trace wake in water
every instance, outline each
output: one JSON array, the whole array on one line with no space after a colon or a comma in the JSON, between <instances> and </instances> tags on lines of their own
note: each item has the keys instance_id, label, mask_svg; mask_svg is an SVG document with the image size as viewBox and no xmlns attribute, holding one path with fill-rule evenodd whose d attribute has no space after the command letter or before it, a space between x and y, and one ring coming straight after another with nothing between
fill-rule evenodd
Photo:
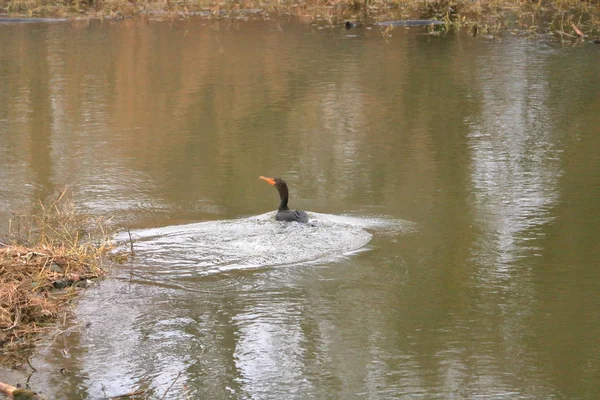
<instances>
[{"instance_id":1,"label":"wake in water","mask_svg":"<svg viewBox=\"0 0 600 400\"><path fill-rule=\"evenodd\" d=\"M365 229L371 229L399 233L408 229L408 223L404 221L329 215L310 212L310 224L278 222L274 220L275 211L257 216L232 220L212 221L176 226L131 231L138 261L146 265L161 266L168 266L171 273L177 268L181 274L185 271L191 275L208 274L231 270L320 262L327 261L359 250L369 243L373 235ZM122 233L117 239L124 243L129 240L127 233Z\"/></svg>"}]
</instances>

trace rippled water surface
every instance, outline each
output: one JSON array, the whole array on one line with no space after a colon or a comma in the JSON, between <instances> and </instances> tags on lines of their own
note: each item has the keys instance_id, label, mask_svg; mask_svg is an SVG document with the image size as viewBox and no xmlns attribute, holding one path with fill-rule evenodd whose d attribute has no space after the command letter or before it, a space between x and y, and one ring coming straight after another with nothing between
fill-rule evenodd
<instances>
[{"instance_id":1,"label":"rippled water surface","mask_svg":"<svg viewBox=\"0 0 600 400\"><path fill-rule=\"evenodd\" d=\"M79 298L65 332L42 346L32 360L36 373L0 369L0 382L29 384L50 399L97 399L143 389L148 399L172 398L245 399L549 398L590 399L600 396L600 255L599 78L600 47L592 45L571 46L507 36L495 41L450 34L432 38L425 28L396 28L385 38L379 26L348 30L286 21L128 21L117 23L84 22L0 25L0 229L4 233L12 210L24 211L68 184L78 207L94 215L110 216L121 231L116 238L119 248L133 248L135 255ZM290 206L309 211L309 225L274 221L278 193L258 176L283 176L290 185Z\"/></svg>"},{"instance_id":2,"label":"rippled water surface","mask_svg":"<svg viewBox=\"0 0 600 400\"><path fill-rule=\"evenodd\" d=\"M403 221L391 221L372 218L368 219L334 216L312 213L308 224L276 222L274 212L253 217L222 221L212 221L186 225L124 232L115 239L121 244L115 251L126 252L133 246L140 256L141 274L147 273L147 265L162 267L158 280L162 281L174 277L205 275L235 270L321 263L345 256L362 249L372 239L372 234L366 231L366 227L393 229L397 235L410 227L410 223Z\"/></svg>"}]
</instances>

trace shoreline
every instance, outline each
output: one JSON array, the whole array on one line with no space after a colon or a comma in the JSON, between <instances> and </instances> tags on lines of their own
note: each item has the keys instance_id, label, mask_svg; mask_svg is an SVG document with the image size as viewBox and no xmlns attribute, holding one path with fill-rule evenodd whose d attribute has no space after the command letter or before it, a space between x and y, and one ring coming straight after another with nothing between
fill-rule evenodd
<instances>
[{"instance_id":1,"label":"shoreline","mask_svg":"<svg viewBox=\"0 0 600 400\"><path fill-rule=\"evenodd\" d=\"M455 2L416 0L399 3L381 0L341 0L336 3L315 0L306 2L290 1L268 3L247 1L242 4L203 0L194 3L151 0L135 4L118 0L93 1L71 5L52 0L41 3L21 0L0 0L0 19L7 23L12 19L21 19L21 23L32 18L46 18L45 22L80 20L101 20L118 21L131 18L146 18L152 20L167 20L197 18L212 20L225 19L242 20L293 17L307 23L325 23L343 26L346 21L363 25L396 20L436 20L441 22L440 30L466 31L471 34L490 34L514 30L525 32L532 35L553 33L562 38L580 39L598 37L600 30L600 2L593 0L556 0L525 2L514 0L500 0L491 2L460 0Z\"/></svg>"},{"instance_id":2,"label":"shoreline","mask_svg":"<svg viewBox=\"0 0 600 400\"><path fill-rule=\"evenodd\" d=\"M103 277L107 272L105 263L112 266L118 257L108 253L113 249L112 230L108 228L108 222L101 218L93 218L79 213L67 197L65 190L46 204L40 203L40 209L31 214L13 214L6 235L0 241L0 365L23 365L29 358L39 341L47 338L63 324L70 311L71 301L79 295L81 290L91 286L95 280Z\"/></svg>"}]
</instances>

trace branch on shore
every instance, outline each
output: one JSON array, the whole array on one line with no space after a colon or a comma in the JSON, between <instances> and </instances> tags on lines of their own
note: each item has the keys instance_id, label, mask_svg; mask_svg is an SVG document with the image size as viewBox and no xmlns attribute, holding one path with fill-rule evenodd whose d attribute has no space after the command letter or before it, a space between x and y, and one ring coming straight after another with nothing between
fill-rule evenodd
<instances>
[{"instance_id":1,"label":"branch on shore","mask_svg":"<svg viewBox=\"0 0 600 400\"><path fill-rule=\"evenodd\" d=\"M28 390L15 387L11 385L0 382L0 393L2 393L12 397L15 399L21 400L38 399L42 399L36 393Z\"/></svg>"}]
</instances>

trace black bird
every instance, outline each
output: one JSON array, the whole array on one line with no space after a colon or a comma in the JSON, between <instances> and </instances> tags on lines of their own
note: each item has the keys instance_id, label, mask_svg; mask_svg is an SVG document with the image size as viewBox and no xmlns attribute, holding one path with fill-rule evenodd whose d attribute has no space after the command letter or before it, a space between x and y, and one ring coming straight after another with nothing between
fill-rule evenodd
<instances>
[{"instance_id":1,"label":"black bird","mask_svg":"<svg viewBox=\"0 0 600 400\"><path fill-rule=\"evenodd\" d=\"M287 183L282 179L261 176L258 178L264 180L275 187L278 191L280 196L280 204L277 212L274 218L278 221L294 222L300 222L304 223L308 222L308 216L305 211L295 210L290 210L288 207L288 201L289 195Z\"/></svg>"}]
</instances>

